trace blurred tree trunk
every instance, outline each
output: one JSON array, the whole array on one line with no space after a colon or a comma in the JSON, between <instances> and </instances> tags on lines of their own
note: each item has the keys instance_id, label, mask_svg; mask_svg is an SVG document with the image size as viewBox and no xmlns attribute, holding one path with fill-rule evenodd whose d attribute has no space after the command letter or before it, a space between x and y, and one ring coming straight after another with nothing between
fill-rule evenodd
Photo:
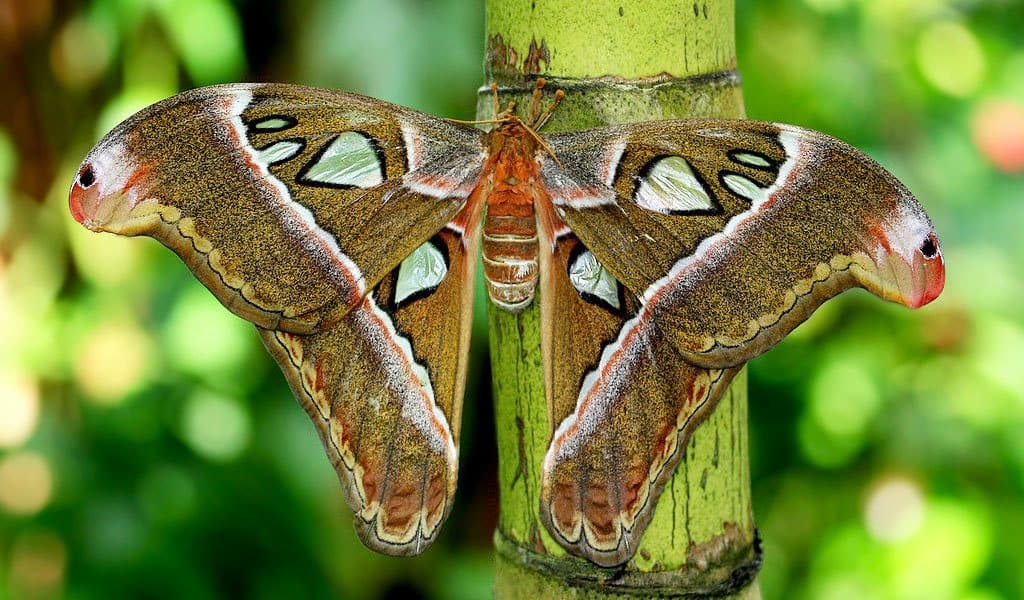
<instances>
[{"instance_id":1,"label":"blurred tree trunk","mask_svg":"<svg viewBox=\"0 0 1024 600\"><path fill-rule=\"evenodd\" d=\"M10 4L0 2L0 73L3 77L4 93L0 95L0 136L4 133L10 136L19 161L14 178L14 188L20 193L41 204L51 186L55 171L54 157L49 134L62 132L60 120L64 118L61 110L44 110L60 107L61 90L56 89L50 74L45 52L40 52L38 47L45 45L52 33L53 18L52 7L46 2L15 2Z\"/></svg>"},{"instance_id":2,"label":"blurred tree trunk","mask_svg":"<svg viewBox=\"0 0 1024 600\"><path fill-rule=\"evenodd\" d=\"M533 305L518 315L489 307L490 337L499 456L500 519L495 538L497 550L496 597L501 598L605 598L627 593L690 594L735 598L759 597L756 575L760 560L750 502L745 371L738 375L713 414L694 433L672 480L667 484L635 557L623 567L603 569L566 553L550 536L539 520L540 469L550 435L541 364L538 301ZM513 98L526 107L534 76L542 75L568 95L544 131L548 132L623 122L689 117L742 118L743 108L735 57L733 1L727 0L692 2L661 0L633 3L602 0L486 0L486 76L504 89L502 104ZM489 92L480 93L477 118L492 117Z\"/></svg>"}]
</instances>

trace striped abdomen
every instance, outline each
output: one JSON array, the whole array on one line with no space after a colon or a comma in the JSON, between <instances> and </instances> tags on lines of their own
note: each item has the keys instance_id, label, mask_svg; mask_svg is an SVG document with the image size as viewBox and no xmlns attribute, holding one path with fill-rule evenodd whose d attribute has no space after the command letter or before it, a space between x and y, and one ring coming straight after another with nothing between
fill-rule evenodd
<instances>
[{"instance_id":1,"label":"striped abdomen","mask_svg":"<svg viewBox=\"0 0 1024 600\"><path fill-rule=\"evenodd\" d=\"M484 271L490 298L498 307L515 312L523 310L532 302L539 275L538 258L538 240L535 207L535 200L538 163L536 159L537 149L529 130L517 118L487 133L485 144L490 150L491 157L484 168L490 172L486 189L486 216L483 227L482 251Z\"/></svg>"},{"instance_id":2,"label":"striped abdomen","mask_svg":"<svg viewBox=\"0 0 1024 600\"><path fill-rule=\"evenodd\" d=\"M484 224L482 250L484 271L489 295L492 301L503 309L517 312L528 306L533 299L538 277L538 240L532 197L529 202L504 202L494 198L488 204L488 210Z\"/></svg>"}]
</instances>

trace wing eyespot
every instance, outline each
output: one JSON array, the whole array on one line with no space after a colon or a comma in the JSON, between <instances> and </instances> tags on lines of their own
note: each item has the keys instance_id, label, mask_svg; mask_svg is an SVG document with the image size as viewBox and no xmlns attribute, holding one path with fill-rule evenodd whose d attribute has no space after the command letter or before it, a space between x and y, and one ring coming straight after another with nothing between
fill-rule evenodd
<instances>
[{"instance_id":1,"label":"wing eyespot","mask_svg":"<svg viewBox=\"0 0 1024 600\"><path fill-rule=\"evenodd\" d=\"M755 181L744 175L729 171L721 171L719 174L719 180L723 187L736 196L748 202L755 203L763 201L767 194L767 189L762 187Z\"/></svg>"},{"instance_id":2,"label":"wing eyespot","mask_svg":"<svg viewBox=\"0 0 1024 600\"><path fill-rule=\"evenodd\" d=\"M731 150L726 154L730 159L735 162L754 169L763 170L777 173L779 166L778 162L761 153L750 150Z\"/></svg>"},{"instance_id":3,"label":"wing eyespot","mask_svg":"<svg viewBox=\"0 0 1024 600\"><path fill-rule=\"evenodd\" d=\"M570 281L583 300L606 309L618 315L623 309L622 286L605 268L590 251L585 248L581 243L573 248L568 261L568 275Z\"/></svg>"},{"instance_id":4,"label":"wing eyespot","mask_svg":"<svg viewBox=\"0 0 1024 600\"><path fill-rule=\"evenodd\" d=\"M276 115L276 114L254 120L248 122L247 127L250 133L271 133L283 131L291 128L297 125L297 121L294 117L286 115Z\"/></svg>"},{"instance_id":5,"label":"wing eyespot","mask_svg":"<svg viewBox=\"0 0 1024 600\"><path fill-rule=\"evenodd\" d=\"M256 149L257 154L260 160L268 166L277 165L288 161L300 154L305 149L306 141L302 138L286 138Z\"/></svg>"},{"instance_id":6,"label":"wing eyespot","mask_svg":"<svg viewBox=\"0 0 1024 600\"><path fill-rule=\"evenodd\" d=\"M938 248L934 234L930 233L925 239L920 248L922 255L927 259L934 258L938 253Z\"/></svg>"},{"instance_id":7,"label":"wing eyespot","mask_svg":"<svg viewBox=\"0 0 1024 600\"><path fill-rule=\"evenodd\" d=\"M704 180L685 158L675 155L659 155L647 162L637 175L633 195L634 200L640 207L653 212L672 215L701 215L718 214L723 210L711 193Z\"/></svg>"},{"instance_id":8,"label":"wing eyespot","mask_svg":"<svg viewBox=\"0 0 1024 600\"><path fill-rule=\"evenodd\" d=\"M78 179L79 185L84 189L91 187L96 181L95 173L91 165L85 165L79 173Z\"/></svg>"},{"instance_id":9,"label":"wing eyespot","mask_svg":"<svg viewBox=\"0 0 1024 600\"><path fill-rule=\"evenodd\" d=\"M440 285L448 274L450 262L447 246L438 235L419 246L419 247L399 265L395 272L395 283L390 303L396 309L432 294Z\"/></svg>"},{"instance_id":10,"label":"wing eyespot","mask_svg":"<svg viewBox=\"0 0 1024 600\"><path fill-rule=\"evenodd\" d=\"M312 186L345 189L359 188L368 189L377 186L387 179L386 166L386 157L377 140L362 132L353 130L340 133L321 147L308 163L297 173L296 180L302 184Z\"/></svg>"}]
</instances>

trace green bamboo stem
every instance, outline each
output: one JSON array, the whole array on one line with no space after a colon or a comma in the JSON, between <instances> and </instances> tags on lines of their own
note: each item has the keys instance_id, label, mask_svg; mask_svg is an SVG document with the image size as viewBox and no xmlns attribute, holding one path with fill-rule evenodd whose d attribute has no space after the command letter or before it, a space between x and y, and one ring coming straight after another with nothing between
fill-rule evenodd
<instances>
[{"instance_id":1,"label":"green bamboo stem","mask_svg":"<svg viewBox=\"0 0 1024 600\"><path fill-rule=\"evenodd\" d=\"M498 553L495 595L500 598L603 598L628 593L695 594L735 598L758 597L758 589L753 577L760 562L751 508L747 443L746 372L739 374L716 410L694 433L673 479L666 487L634 558L622 568L603 569L566 553L549 535L539 520L540 468L550 433L542 378L538 301L529 308L518 316L490 306L490 340L499 454L500 520L495 536ZM742 118L742 97L735 69L733 6L732 1L682 2L675 0L648 0L641 4L598 0L486 0L487 78L502 87L503 104L513 98L524 107L532 88L531 76L542 75L568 95L544 131L550 132L605 124L685 117ZM489 93L481 93L477 117L490 118L492 109Z\"/></svg>"}]
</instances>

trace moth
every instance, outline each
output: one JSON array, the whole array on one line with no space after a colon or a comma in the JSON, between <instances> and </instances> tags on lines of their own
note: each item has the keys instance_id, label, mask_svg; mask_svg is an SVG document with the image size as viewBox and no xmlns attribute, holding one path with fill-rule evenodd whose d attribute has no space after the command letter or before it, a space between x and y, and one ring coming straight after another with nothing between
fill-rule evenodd
<instances>
[{"instance_id":1,"label":"moth","mask_svg":"<svg viewBox=\"0 0 1024 600\"><path fill-rule=\"evenodd\" d=\"M234 314L253 323L314 424L344 487L361 541L375 550L394 555L418 554L434 540L453 503L477 252L482 252L486 289L495 309L516 312L539 302L544 380L552 436L543 462L540 518L563 547L602 566L620 565L631 557L694 427L711 411L741 365L770 348L829 298L854 285L911 308L927 304L941 292L945 279L942 251L929 218L906 187L863 153L824 134L788 125L738 120L672 120L621 125L539 136L557 100L544 112L540 80L524 119L495 103L494 126L488 131L346 92L279 84L233 84L194 89L144 109L112 130L86 156L70 189L71 215L90 230L153 237L177 253L199 280Z\"/></svg>"}]
</instances>

